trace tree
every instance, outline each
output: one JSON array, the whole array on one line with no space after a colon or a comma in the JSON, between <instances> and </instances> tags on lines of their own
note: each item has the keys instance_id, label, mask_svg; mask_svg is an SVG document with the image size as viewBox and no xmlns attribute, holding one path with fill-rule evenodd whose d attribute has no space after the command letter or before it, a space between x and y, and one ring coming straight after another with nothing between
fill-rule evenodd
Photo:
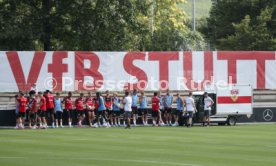
<instances>
[{"instance_id":1,"label":"tree","mask_svg":"<svg viewBox=\"0 0 276 166\"><path fill-rule=\"evenodd\" d=\"M238 50L261 50L266 47L266 50L275 50L276 48L276 38L275 38L270 34L267 26L267 22L271 21L272 17L272 11L273 10L265 8L267 9L262 10L261 15L257 17L257 21L255 25L251 25L251 19L249 15L246 15L245 17L241 22L237 24L233 24L235 30L234 34L227 37L228 38L222 39L220 41L220 48L227 50L231 49Z\"/></svg>"},{"instance_id":2,"label":"tree","mask_svg":"<svg viewBox=\"0 0 276 166\"><path fill-rule=\"evenodd\" d=\"M154 50L159 51L189 49L196 49L201 45L190 44L193 43L201 43L202 39L200 34L191 32L187 25L186 15L184 11L178 8L177 3L186 3L186 0L90 0L62 0L58 1L54 0L0 0L0 50L90 50L97 51L124 51L131 50L135 51Z\"/></svg>"},{"instance_id":3,"label":"tree","mask_svg":"<svg viewBox=\"0 0 276 166\"><path fill-rule=\"evenodd\" d=\"M5 50L53 50L57 48L55 46L66 30L67 20L65 16L68 15L68 9L77 2L71 1L40 0L39 1L31 0L27 1L21 0L1 0L0 3L0 35L0 49Z\"/></svg>"},{"instance_id":4,"label":"tree","mask_svg":"<svg viewBox=\"0 0 276 166\"><path fill-rule=\"evenodd\" d=\"M275 21L276 17L276 2L273 0L245 0L241 1L237 0L229 0L225 1L219 0L213 0L213 5L210 14L210 16L207 20L207 27L202 29L205 36L210 42L213 45L218 49L221 50L275 50L275 44L276 32L275 34L276 25Z\"/></svg>"}]
</instances>

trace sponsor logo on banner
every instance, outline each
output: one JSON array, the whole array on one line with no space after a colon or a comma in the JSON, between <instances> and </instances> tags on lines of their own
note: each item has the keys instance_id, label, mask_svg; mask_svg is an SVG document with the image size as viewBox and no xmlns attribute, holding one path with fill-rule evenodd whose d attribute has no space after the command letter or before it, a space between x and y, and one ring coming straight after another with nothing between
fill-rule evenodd
<instances>
[{"instance_id":1,"label":"sponsor logo on banner","mask_svg":"<svg viewBox=\"0 0 276 166\"><path fill-rule=\"evenodd\" d=\"M273 118L273 113L271 109L267 109L263 111L263 119L266 121L271 121Z\"/></svg>"}]
</instances>

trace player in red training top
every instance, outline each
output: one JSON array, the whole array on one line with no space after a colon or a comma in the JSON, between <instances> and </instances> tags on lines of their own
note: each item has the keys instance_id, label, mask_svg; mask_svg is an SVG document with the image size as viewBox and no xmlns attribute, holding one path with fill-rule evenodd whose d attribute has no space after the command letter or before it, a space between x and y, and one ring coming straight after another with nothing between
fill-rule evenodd
<instances>
[{"instance_id":1,"label":"player in red training top","mask_svg":"<svg viewBox=\"0 0 276 166\"><path fill-rule=\"evenodd\" d=\"M154 97L152 97L152 112L153 122L153 126L157 126L158 123L159 125L158 119L159 115L158 117L159 113L159 106L160 102L158 97L158 93L156 92L154 92Z\"/></svg>"},{"instance_id":2,"label":"player in red training top","mask_svg":"<svg viewBox=\"0 0 276 166\"><path fill-rule=\"evenodd\" d=\"M107 121L107 127L110 127L111 124L113 124L112 113L113 113L112 110L112 96L110 96L108 89L106 92L106 95L104 99L105 99L105 108L106 106L105 115L108 117L109 121L108 123Z\"/></svg>"},{"instance_id":3,"label":"player in red training top","mask_svg":"<svg viewBox=\"0 0 276 166\"><path fill-rule=\"evenodd\" d=\"M36 94L36 92L32 90L32 91L29 92L30 97L31 101L30 99L31 103L30 104L30 109L29 118L30 116L29 124L29 128L36 129L37 125L36 127L37 121L37 117L38 107L38 103L37 98L35 94ZM32 126L33 124L33 128Z\"/></svg>"},{"instance_id":4,"label":"player in red training top","mask_svg":"<svg viewBox=\"0 0 276 166\"><path fill-rule=\"evenodd\" d=\"M39 106L40 112L39 116L40 118L40 128L46 128L47 126L46 117L45 119L47 109L46 106L46 99L43 95L42 92L38 92L38 98L40 98Z\"/></svg>"},{"instance_id":5,"label":"player in red training top","mask_svg":"<svg viewBox=\"0 0 276 166\"><path fill-rule=\"evenodd\" d=\"M88 113L88 116L90 127L94 127L93 121L94 121L95 114L94 113L94 105L93 98L90 91L89 93L88 91L88 95L85 101L87 113Z\"/></svg>"},{"instance_id":6,"label":"player in red training top","mask_svg":"<svg viewBox=\"0 0 276 166\"><path fill-rule=\"evenodd\" d=\"M46 100L46 107L47 109L48 119L51 119L52 124L52 128L55 128L55 118L54 103L54 97L52 93L48 90L46 90L44 98L45 96ZM49 115L50 113L50 117Z\"/></svg>"},{"instance_id":7,"label":"player in red training top","mask_svg":"<svg viewBox=\"0 0 276 166\"><path fill-rule=\"evenodd\" d=\"M84 94L82 93L80 93L80 97L75 100L75 105L77 113L78 122L78 126L81 127L82 127L82 121L83 121L85 117L84 108Z\"/></svg>"},{"instance_id":8,"label":"player in red training top","mask_svg":"<svg viewBox=\"0 0 276 166\"><path fill-rule=\"evenodd\" d=\"M19 111L18 118L19 124L19 128L22 128L20 129L24 128L24 121L26 113L27 102L27 98L24 97L24 94L21 90L19 93L19 98L17 99L19 106Z\"/></svg>"},{"instance_id":9,"label":"player in red training top","mask_svg":"<svg viewBox=\"0 0 276 166\"><path fill-rule=\"evenodd\" d=\"M73 105L72 92L68 92L68 96L64 97L62 104L63 102L65 106L64 113L65 115L68 120L68 123L69 127L72 127L72 123L73 109Z\"/></svg>"}]
</instances>

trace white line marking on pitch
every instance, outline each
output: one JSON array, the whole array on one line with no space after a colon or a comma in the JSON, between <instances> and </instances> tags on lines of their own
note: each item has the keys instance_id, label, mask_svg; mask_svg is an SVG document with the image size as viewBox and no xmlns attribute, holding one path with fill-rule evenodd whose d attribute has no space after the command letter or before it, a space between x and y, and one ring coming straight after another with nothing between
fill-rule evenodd
<instances>
[{"instance_id":1,"label":"white line marking on pitch","mask_svg":"<svg viewBox=\"0 0 276 166\"><path fill-rule=\"evenodd\" d=\"M22 157L8 156L0 156L0 159L21 159L26 157Z\"/></svg>"},{"instance_id":2,"label":"white line marking on pitch","mask_svg":"<svg viewBox=\"0 0 276 166\"><path fill-rule=\"evenodd\" d=\"M76 160L89 160L106 161L112 161L125 162L129 162L144 163L161 164L171 165L186 166L199 166L201 165L193 164L189 164L173 162L166 162L150 160L133 160L117 159L107 159L91 158L85 158L79 157L81 158L71 158L69 159ZM8 156L0 156L0 159L29 159L26 157L19 157L13 156L15 157L11 156L10 157ZM60 160L62 160L66 158L59 157L55 158L47 157L45 158L40 158L43 159Z\"/></svg>"},{"instance_id":3,"label":"white line marking on pitch","mask_svg":"<svg viewBox=\"0 0 276 166\"><path fill-rule=\"evenodd\" d=\"M271 148L276 148L276 144L275 146L265 146Z\"/></svg>"},{"instance_id":4,"label":"white line marking on pitch","mask_svg":"<svg viewBox=\"0 0 276 166\"><path fill-rule=\"evenodd\" d=\"M90 160L105 161L111 161L126 162L130 162L145 163L160 164L172 165L187 166L199 166L201 165L193 164L178 163L174 162L164 162L160 161L148 160L135 160L119 159L107 159L91 158L83 158L79 157L81 158L71 158L69 159L78 160ZM60 159L58 158L49 158L52 159Z\"/></svg>"}]
</instances>

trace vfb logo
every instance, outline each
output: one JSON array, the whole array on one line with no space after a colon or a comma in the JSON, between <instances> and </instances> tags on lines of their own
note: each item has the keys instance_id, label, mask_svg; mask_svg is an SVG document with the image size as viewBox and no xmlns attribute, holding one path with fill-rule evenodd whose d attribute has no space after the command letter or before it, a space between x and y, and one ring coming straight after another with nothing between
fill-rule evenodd
<instances>
[{"instance_id":1,"label":"vfb logo","mask_svg":"<svg viewBox=\"0 0 276 166\"><path fill-rule=\"evenodd\" d=\"M235 102L238 100L239 90L238 89L234 89L230 91L231 95L231 99Z\"/></svg>"}]
</instances>

